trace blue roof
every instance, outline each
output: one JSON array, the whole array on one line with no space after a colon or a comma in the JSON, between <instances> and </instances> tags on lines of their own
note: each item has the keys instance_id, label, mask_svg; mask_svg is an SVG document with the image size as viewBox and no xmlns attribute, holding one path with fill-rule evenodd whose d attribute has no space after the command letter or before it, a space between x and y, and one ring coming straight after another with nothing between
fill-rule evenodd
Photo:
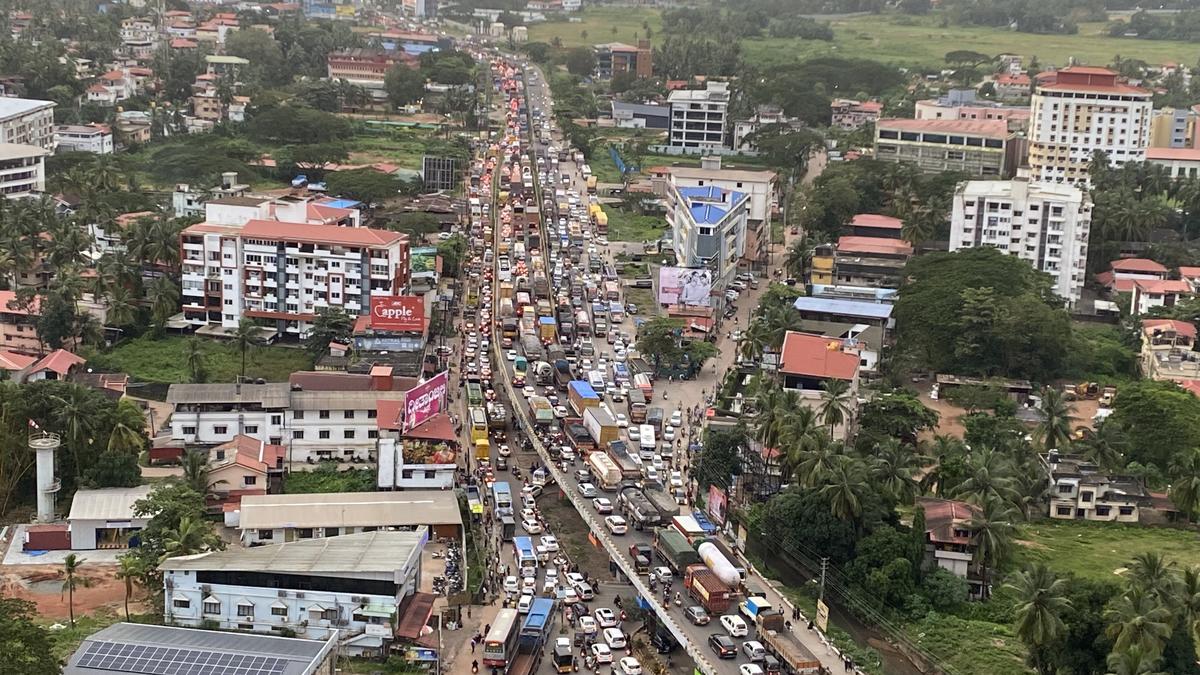
<instances>
[{"instance_id":1,"label":"blue roof","mask_svg":"<svg viewBox=\"0 0 1200 675\"><path fill-rule=\"evenodd\" d=\"M332 199L334 200L323 201L322 205L336 208L353 209L360 207L362 205L359 201L348 199Z\"/></svg>"},{"instance_id":2,"label":"blue roof","mask_svg":"<svg viewBox=\"0 0 1200 675\"><path fill-rule=\"evenodd\" d=\"M568 386L577 393L582 398L600 398L588 381L571 381Z\"/></svg>"},{"instance_id":3,"label":"blue roof","mask_svg":"<svg viewBox=\"0 0 1200 675\"><path fill-rule=\"evenodd\" d=\"M554 317L548 317L542 316L544 317L539 317L539 323L543 325L555 325L556 321Z\"/></svg>"},{"instance_id":4,"label":"blue roof","mask_svg":"<svg viewBox=\"0 0 1200 675\"><path fill-rule=\"evenodd\" d=\"M876 319L885 319L890 318L893 308L891 304L834 299L806 297L798 297L794 304L794 308L800 311L817 312L852 317Z\"/></svg>"},{"instance_id":5,"label":"blue roof","mask_svg":"<svg viewBox=\"0 0 1200 675\"><path fill-rule=\"evenodd\" d=\"M704 186L702 187L683 187L676 189L681 197L687 202L693 221L699 224L716 224L726 217L733 207L743 200L748 199L747 193L724 189L717 186Z\"/></svg>"}]
</instances>

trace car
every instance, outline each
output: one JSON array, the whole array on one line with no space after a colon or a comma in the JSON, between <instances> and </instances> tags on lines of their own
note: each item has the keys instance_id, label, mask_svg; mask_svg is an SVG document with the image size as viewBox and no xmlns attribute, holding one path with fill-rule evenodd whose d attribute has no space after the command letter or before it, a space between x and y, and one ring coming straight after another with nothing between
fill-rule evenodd
<instances>
[{"instance_id":1,"label":"car","mask_svg":"<svg viewBox=\"0 0 1200 675\"><path fill-rule=\"evenodd\" d=\"M531 595L535 592L536 586L536 577L526 577L522 579L521 592L526 595Z\"/></svg>"},{"instance_id":2,"label":"car","mask_svg":"<svg viewBox=\"0 0 1200 675\"><path fill-rule=\"evenodd\" d=\"M652 551L650 546L646 544L636 543L630 545L628 549L631 558L635 558L640 555L645 557L647 560L652 559Z\"/></svg>"},{"instance_id":3,"label":"car","mask_svg":"<svg viewBox=\"0 0 1200 675\"><path fill-rule=\"evenodd\" d=\"M536 508L525 508L520 512L521 520L530 520L537 521L537 512Z\"/></svg>"},{"instance_id":4,"label":"car","mask_svg":"<svg viewBox=\"0 0 1200 675\"><path fill-rule=\"evenodd\" d=\"M740 617L735 615L722 615L718 621L731 637L745 637L748 633L748 627L744 620Z\"/></svg>"},{"instance_id":5,"label":"car","mask_svg":"<svg viewBox=\"0 0 1200 675\"><path fill-rule=\"evenodd\" d=\"M620 671L625 675L641 675L643 671L641 664L636 658L627 656L620 659L619 663Z\"/></svg>"},{"instance_id":6,"label":"car","mask_svg":"<svg viewBox=\"0 0 1200 675\"><path fill-rule=\"evenodd\" d=\"M651 465L656 471L661 472L666 470L666 464L663 458L659 455L654 455L651 460Z\"/></svg>"},{"instance_id":7,"label":"car","mask_svg":"<svg viewBox=\"0 0 1200 675\"><path fill-rule=\"evenodd\" d=\"M517 577L512 575L505 577L503 583L504 592L516 594L519 590L519 583Z\"/></svg>"},{"instance_id":8,"label":"car","mask_svg":"<svg viewBox=\"0 0 1200 675\"><path fill-rule=\"evenodd\" d=\"M602 628L609 628L619 626L619 619L615 612L609 608L597 608L595 611L596 620Z\"/></svg>"},{"instance_id":9,"label":"car","mask_svg":"<svg viewBox=\"0 0 1200 675\"><path fill-rule=\"evenodd\" d=\"M720 659L735 659L737 656L737 648L734 642L728 636L718 633L710 635L708 642L710 646Z\"/></svg>"},{"instance_id":10,"label":"car","mask_svg":"<svg viewBox=\"0 0 1200 675\"><path fill-rule=\"evenodd\" d=\"M565 406L560 405L553 408L555 417L561 419L567 417L569 413Z\"/></svg>"},{"instance_id":11,"label":"car","mask_svg":"<svg viewBox=\"0 0 1200 675\"><path fill-rule=\"evenodd\" d=\"M598 497L592 500L593 505L598 514L611 514L613 511L613 504L608 498Z\"/></svg>"},{"instance_id":12,"label":"car","mask_svg":"<svg viewBox=\"0 0 1200 675\"><path fill-rule=\"evenodd\" d=\"M683 487L682 471L671 471L669 477L669 486L674 489L678 489Z\"/></svg>"},{"instance_id":13,"label":"car","mask_svg":"<svg viewBox=\"0 0 1200 675\"><path fill-rule=\"evenodd\" d=\"M673 577L673 571L669 568L664 566L660 566L652 569L650 573L650 578L654 579L661 583L663 583L671 581Z\"/></svg>"},{"instance_id":14,"label":"car","mask_svg":"<svg viewBox=\"0 0 1200 675\"><path fill-rule=\"evenodd\" d=\"M617 413L616 418L616 423L618 427L623 428L629 428L629 422L627 416L623 413Z\"/></svg>"},{"instance_id":15,"label":"car","mask_svg":"<svg viewBox=\"0 0 1200 675\"><path fill-rule=\"evenodd\" d=\"M570 461L574 461L576 457L574 450L568 446L560 446L560 456L563 460Z\"/></svg>"},{"instance_id":16,"label":"car","mask_svg":"<svg viewBox=\"0 0 1200 675\"><path fill-rule=\"evenodd\" d=\"M510 361L515 361L518 356L516 350L510 349L506 351L506 360Z\"/></svg>"},{"instance_id":17,"label":"car","mask_svg":"<svg viewBox=\"0 0 1200 675\"><path fill-rule=\"evenodd\" d=\"M517 605L517 610L519 614L527 614L530 610L535 596L528 594L524 594L520 596Z\"/></svg>"},{"instance_id":18,"label":"car","mask_svg":"<svg viewBox=\"0 0 1200 675\"><path fill-rule=\"evenodd\" d=\"M551 566L546 569L545 574L545 581L549 582L558 583L559 579L558 575L558 571L556 567Z\"/></svg>"},{"instance_id":19,"label":"car","mask_svg":"<svg viewBox=\"0 0 1200 675\"><path fill-rule=\"evenodd\" d=\"M597 663L612 663L613 657L611 649L605 644L601 642L596 642L591 647L591 652L593 657Z\"/></svg>"},{"instance_id":20,"label":"car","mask_svg":"<svg viewBox=\"0 0 1200 675\"><path fill-rule=\"evenodd\" d=\"M556 649L562 648L571 651L573 648L571 637L561 636L555 638L554 647Z\"/></svg>"},{"instance_id":21,"label":"car","mask_svg":"<svg viewBox=\"0 0 1200 675\"><path fill-rule=\"evenodd\" d=\"M743 651L751 662L762 661L766 655L766 649L760 642L753 640L749 640L742 643Z\"/></svg>"},{"instance_id":22,"label":"car","mask_svg":"<svg viewBox=\"0 0 1200 675\"><path fill-rule=\"evenodd\" d=\"M603 629L602 634L603 641L612 649L624 649L627 644L627 638L620 628L613 627Z\"/></svg>"},{"instance_id":23,"label":"car","mask_svg":"<svg viewBox=\"0 0 1200 675\"><path fill-rule=\"evenodd\" d=\"M626 313L630 315L636 315L638 312L638 306L633 303L628 303L626 306Z\"/></svg>"},{"instance_id":24,"label":"car","mask_svg":"<svg viewBox=\"0 0 1200 675\"><path fill-rule=\"evenodd\" d=\"M577 604L580 600L580 595L574 588L566 588L561 591L560 598L564 604L568 605Z\"/></svg>"},{"instance_id":25,"label":"car","mask_svg":"<svg viewBox=\"0 0 1200 675\"><path fill-rule=\"evenodd\" d=\"M543 492L542 486L538 485L528 485L523 487L521 491L522 498L529 497L533 499L540 497Z\"/></svg>"},{"instance_id":26,"label":"car","mask_svg":"<svg viewBox=\"0 0 1200 675\"><path fill-rule=\"evenodd\" d=\"M579 617L577 624L578 629L586 635L595 635L599 629L597 622L592 616L584 615Z\"/></svg>"},{"instance_id":27,"label":"car","mask_svg":"<svg viewBox=\"0 0 1200 675\"><path fill-rule=\"evenodd\" d=\"M739 665L739 675L764 675L764 669L755 663L747 663Z\"/></svg>"},{"instance_id":28,"label":"car","mask_svg":"<svg viewBox=\"0 0 1200 675\"><path fill-rule=\"evenodd\" d=\"M522 388L522 393L528 398L537 395L536 389L532 385L528 385Z\"/></svg>"},{"instance_id":29,"label":"car","mask_svg":"<svg viewBox=\"0 0 1200 675\"><path fill-rule=\"evenodd\" d=\"M585 498L595 498L598 494L598 490L590 483L579 483L577 488L581 496Z\"/></svg>"},{"instance_id":30,"label":"car","mask_svg":"<svg viewBox=\"0 0 1200 675\"><path fill-rule=\"evenodd\" d=\"M550 552L559 552L559 544L556 538L552 535L545 535L540 538L540 544L545 547L546 550Z\"/></svg>"},{"instance_id":31,"label":"car","mask_svg":"<svg viewBox=\"0 0 1200 675\"><path fill-rule=\"evenodd\" d=\"M707 625L710 621L710 617L706 610L700 606L688 606L684 611L685 617L694 625Z\"/></svg>"},{"instance_id":32,"label":"car","mask_svg":"<svg viewBox=\"0 0 1200 675\"><path fill-rule=\"evenodd\" d=\"M669 424L675 427L680 427L682 424L682 414L681 410L676 409L672 414L670 419Z\"/></svg>"},{"instance_id":33,"label":"car","mask_svg":"<svg viewBox=\"0 0 1200 675\"><path fill-rule=\"evenodd\" d=\"M527 533L536 535L542 533L543 529L541 525L536 520L524 520L521 524L522 527Z\"/></svg>"},{"instance_id":34,"label":"car","mask_svg":"<svg viewBox=\"0 0 1200 675\"><path fill-rule=\"evenodd\" d=\"M627 524L624 518L617 516L609 516L605 518L605 525L613 535L624 535L627 531Z\"/></svg>"},{"instance_id":35,"label":"car","mask_svg":"<svg viewBox=\"0 0 1200 675\"><path fill-rule=\"evenodd\" d=\"M662 439L669 442L675 440L676 434L675 427L668 425L663 429Z\"/></svg>"},{"instance_id":36,"label":"car","mask_svg":"<svg viewBox=\"0 0 1200 675\"><path fill-rule=\"evenodd\" d=\"M590 482L592 478L590 470L586 468L575 470L574 475L576 481L581 483L586 482Z\"/></svg>"},{"instance_id":37,"label":"car","mask_svg":"<svg viewBox=\"0 0 1200 675\"><path fill-rule=\"evenodd\" d=\"M591 585L585 582L577 585L574 589L582 600L589 601L594 598L594 590Z\"/></svg>"},{"instance_id":38,"label":"car","mask_svg":"<svg viewBox=\"0 0 1200 675\"><path fill-rule=\"evenodd\" d=\"M627 435L630 442L636 442L640 440L640 429L636 426L629 426L627 429Z\"/></svg>"},{"instance_id":39,"label":"car","mask_svg":"<svg viewBox=\"0 0 1200 675\"><path fill-rule=\"evenodd\" d=\"M581 573L575 572L566 573L566 580L569 585L573 587L586 583L586 580Z\"/></svg>"},{"instance_id":40,"label":"car","mask_svg":"<svg viewBox=\"0 0 1200 675\"><path fill-rule=\"evenodd\" d=\"M497 452L500 457L506 458L511 456L511 449L509 445L505 444L500 444L497 449Z\"/></svg>"}]
</instances>

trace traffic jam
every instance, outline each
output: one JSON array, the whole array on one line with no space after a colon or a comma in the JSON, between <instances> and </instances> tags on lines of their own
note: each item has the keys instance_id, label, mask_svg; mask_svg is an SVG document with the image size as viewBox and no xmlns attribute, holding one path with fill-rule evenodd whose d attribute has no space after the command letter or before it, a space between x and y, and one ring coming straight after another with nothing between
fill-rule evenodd
<instances>
[{"instance_id":1,"label":"traffic jam","mask_svg":"<svg viewBox=\"0 0 1200 675\"><path fill-rule=\"evenodd\" d=\"M461 369L475 458L468 496L472 513L486 524L503 554L493 576L505 595L502 612L484 636L484 665L496 672L536 672L545 652L558 672L605 666L629 675L643 672L628 638L622 596L647 608L634 586L585 576L573 566L538 509L539 497L570 493L592 531L589 541L605 540L611 556L619 555L670 616L670 622L694 646L705 644L713 657L738 661L739 675L817 672L821 664L793 637L783 613L745 584L745 574L702 512L689 509L681 454L689 450L683 410L668 410L666 391L657 402L651 366L635 350L638 308L622 302L622 286L607 253L606 220L595 194L596 182L580 153L556 146L545 86L535 68L527 71L504 57L490 56L494 93L504 117L502 129L480 144L468 179L471 222ZM659 619L647 633L653 648L668 657L680 645L669 626ZM550 629L556 619L571 627L561 634ZM538 456L554 462L559 472L548 471ZM546 454L533 454L535 437Z\"/></svg>"}]
</instances>

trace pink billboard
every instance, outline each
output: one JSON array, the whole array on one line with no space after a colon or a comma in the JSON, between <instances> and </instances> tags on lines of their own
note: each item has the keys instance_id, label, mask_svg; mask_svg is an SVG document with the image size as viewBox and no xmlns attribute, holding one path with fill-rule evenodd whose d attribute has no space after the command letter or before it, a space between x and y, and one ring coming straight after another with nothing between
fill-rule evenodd
<instances>
[{"instance_id":1,"label":"pink billboard","mask_svg":"<svg viewBox=\"0 0 1200 675\"><path fill-rule=\"evenodd\" d=\"M725 524L727 513L727 495L724 490L715 485L710 485L707 503L707 512L714 523L720 526Z\"/></svg>"},{"instance_id":2,"label":"pink billboard","mask_svg":"<svg viewBox=\"0 0 1200 675\"><path fill-rule=\"evenodd\" d=\"M418 426L439 413L445 408L445 403L448 387L448 373L443 371L406 392L404 400L404 407L402 427L402 432L406 432Z\"/></svg>"}]
</instances>

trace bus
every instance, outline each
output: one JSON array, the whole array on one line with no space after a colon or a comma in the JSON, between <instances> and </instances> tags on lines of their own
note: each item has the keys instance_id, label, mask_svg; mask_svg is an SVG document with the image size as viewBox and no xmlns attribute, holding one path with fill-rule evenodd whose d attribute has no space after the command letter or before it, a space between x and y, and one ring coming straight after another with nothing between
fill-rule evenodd
<instances>
[{"instance_id":1,"label":"bus","mask_svg":"<svg viewBox=\"0 0 1200 675\"><path fill-rule=\"evenodd\" d=\"M513 514L513 507L512 494L508 482L496 482L492 487L492 494L495 512L496 517Z\"/></svg>"},{"instance_id":2,"label":"bus","mask_svg":"<svg viewBox=\"0 0 1200 675\"><path fill-rule=\"evenodd\" d=\"M484 640L483 655L483 665L505 668L510 660L515 654L520 631L518 627L518 613L516 609L501 609L492 624L491 629Z\"/></svg>"},{"instance_id":3,"label":"bus","mask_svg":"<svg viewBox=\"0 0 1200 675\"><path fill-rule=\"evenodd\" d=\"M475 381L468 381L466 385L467 399L469 406L479 406L483 404L484 400L481 384Z\"/></svg>"},{"instance_id":4,"label":"bus","mask_svg":"<svg viewBox=\"0 0 1200 675\"><path fill-rule=\"evenodd\" d=\"M647 451L652 455L655 451L657 447L655 435L655 430L653 426L648 424L643 424L639 426L639 445L642 451Z\"/></svg>"},{"instance_id":5,"label":"bus","mask_svg":"<svg viewBox=\"0 0 1200 675\"><path fill-rule=\"evenodd\" d=\"M472 443L477 443L481 440L488 441L488 419L486 413L482 407L469 407L469 413Z\"/></svg>"},{"instance_id":6,"label":"bus","mask_svg":"<svg viewBox=\"0 0 1200 675\"><path fill-rule=\"evenodd\" d=\"M520 644L529 649L537 649L544 639L554 612L554 600L550 598L537 598L533 603L523 625L520 630Z\"/></svg>"},{"instance_id":7,"label":"bus","mask_svg":"<svg viewBox=\"0 0 1200 675\"><path fill-rule=\"evenodd\" d=\"M514 553L517 560L518 568L520 577L535 577L537 572L538 563L533 543L531 537L525 536L513 538Z\"/></svg>"},{"instance_id":8,"label":"bus","mask_svg":"<svg viewBox=\"0 0 1200 675\"><path fill-rule=\"evenodd\" d=\"M619 284L615 281L606 281L604 284L604 296L607 301L616 301L620 299L620 295Z\"/></svg>"}]
</instances>

